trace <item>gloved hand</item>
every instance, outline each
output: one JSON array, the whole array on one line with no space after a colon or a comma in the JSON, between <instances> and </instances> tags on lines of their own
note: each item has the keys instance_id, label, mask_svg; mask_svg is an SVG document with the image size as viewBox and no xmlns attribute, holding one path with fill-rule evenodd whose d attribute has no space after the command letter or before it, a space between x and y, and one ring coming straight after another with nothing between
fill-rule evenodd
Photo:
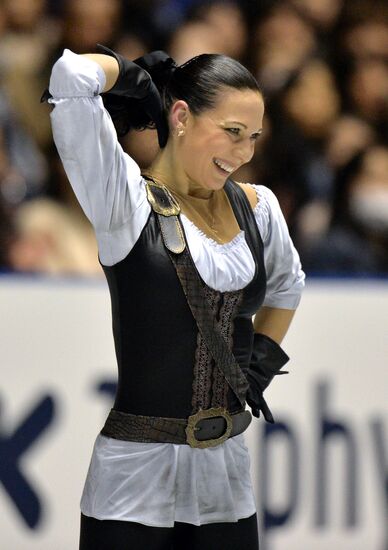
<instances>
[{"instance_id":1,"label":"gloved hand","mask_svg":"<svg viewBox=\"0 0 388 550\"><path fill-rule=\"evenodd\" d=\"M124 135L131 126L128 116L127 103L132 99L138 100L146 113L155 125L157 130L159 146L164 147L167 142L169 131L167 121L163 111L163 104L158 90L146 68L155 71L157 79L162 82L176 66L174 60L163 51L156 51L139 58L132 62L105 46L98 44L97 48L100 53L114 57L117 61L119 66L119 74L115 84L109 91L101 94L105 107L109 112L116 123L116 129L120 136ZM41 102L45 102L52 97L48 89L42 93Z\"/></svg>"},{"instance_id":2,"label":"gloved hand","mask_svg":"<svg viewBox=\"0 0 388 550\"><path fill-rule=\"evenodd\" d=\"M279 371L289 360L288 356L276 342L266 335L255 333L254 338L252 356L246 375L249 383L249 387L246 399L248 404L252 410L252 414L256 417L260 417L260 410L263 414L267 422L274 423L274 419L270 410L263 396L263 393L273 379L275 375L288 373L288 371Z\"/></svg>"},{"instance_id":3,"label":"gloved hand","mask_svg":"<svg viewBox=\"0 0 388 550\"><path fill-rule=\"evenodd\" d=\"M105 105L108 110L120 110L120 107L124 105L127 98L132 98L141 101L144 110L155 124L157 130L159 143L160 147L164 147L167 141L168 135L168 126L163 111L163 104L158 90L149 73L140 65L142 58L138 58L139 64L133 62L103 45L97 44L97 48L100 53L114 57L117 61L119 65L119 75L113 87L102 95ZM147 55L155 62L163 63L168 59L170 59L168 55L160 51Z\"/></svg>"}]
</instances>

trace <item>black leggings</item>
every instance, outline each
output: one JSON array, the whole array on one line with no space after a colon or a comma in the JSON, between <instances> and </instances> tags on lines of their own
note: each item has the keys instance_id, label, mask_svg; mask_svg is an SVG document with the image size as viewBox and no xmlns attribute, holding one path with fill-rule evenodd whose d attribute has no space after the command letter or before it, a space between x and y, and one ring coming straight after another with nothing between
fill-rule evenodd
<instances>
[{"instance_id":1,"label":"black leggings","mask_svg":"<svg viewBox=\"0 0 388 550\"><path fill-rule=\"evenodd\" d=\"M175 523L173 528L150 527L138 523L112 520L98 520L81 514L80 550L259 550L256 514L250 517L234 523L218 523L196 526L184 523Z\"/></svg>"}]
</instances>

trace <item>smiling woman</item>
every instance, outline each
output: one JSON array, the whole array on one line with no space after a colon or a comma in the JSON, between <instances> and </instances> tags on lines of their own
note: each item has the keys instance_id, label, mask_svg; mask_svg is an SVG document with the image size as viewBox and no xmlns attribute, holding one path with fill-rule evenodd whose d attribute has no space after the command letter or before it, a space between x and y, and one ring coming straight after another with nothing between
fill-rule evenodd
<instances>
[{"instance_id":1,"label":"smiling woman","mask_svg":"<svg viewBox=\"0 0 388 550\"><path fill-rule=\"evenodd\" d=\"M179 127L181 133L177 139L169 139L166 146L158 155L145 174L166 185L179 202L182 212L205 234L219 243L229 242L239 233L240 229L224 189L225 181L232 173L251 160L254 152L255 142L261 131L264 109L261 93L248 89L241 90L225 87L218 92L214 106L197 115L192 113L186 101L178 100L173 103L169 115L169 125L171 129Z\"/></svg>"},{"instance_id":2,"label":"smiling woman","mask_svg":"<svg viewBox=\"0 0 388 550\"><path fill-rule=\"evenodd\" d=\"M95 444L81 502L80 549L187 550L258 550L258 536L255 504L249 469L249 458L242 434L252 419L246 401L257 418L261 411L268 422L274 421L262 393L289 358L279 346L299 302L305 278L276 197L263 185L239 184L230 179L236 170L252 159L256 140L261 133L264 110L263 99L256 80L240 63L222 55L199 55L178 68L164 52L154 52L132 62L105 48L103 54L76 55L67 49L53 67L48 98L54 108L51 114L54 138L68 176L79 201L95 229L99 255L111 293L114 337L119 373L115 403ZM156 127L160 149L151 166L142 175L136 163L122 149L115 134L148 127Z\"/></svg>"}]
</instances>

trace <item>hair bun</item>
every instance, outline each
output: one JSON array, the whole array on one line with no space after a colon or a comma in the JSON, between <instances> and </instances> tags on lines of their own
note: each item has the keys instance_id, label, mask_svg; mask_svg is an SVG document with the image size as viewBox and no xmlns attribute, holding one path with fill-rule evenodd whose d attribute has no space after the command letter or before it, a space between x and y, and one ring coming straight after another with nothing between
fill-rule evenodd
<instances>
[{"instance_id":1,"label":"hair bun","mask_svg":"<svg viewBox=\"0 0 388 550\"><path fill-rule=\"evenodd\" d=\"M173 58L172 58L165 52L160 50L156 50L134 60L134 62L145 70L150 73L152 79L158 88L165 87L178 66Z\"/></svg>"}]
</instances>

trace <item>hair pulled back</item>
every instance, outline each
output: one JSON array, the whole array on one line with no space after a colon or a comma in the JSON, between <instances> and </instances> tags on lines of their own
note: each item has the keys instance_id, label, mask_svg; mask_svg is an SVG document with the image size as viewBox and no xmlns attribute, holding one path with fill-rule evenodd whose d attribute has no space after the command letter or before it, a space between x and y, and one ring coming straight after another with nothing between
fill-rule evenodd
<instances>
[{"instance_id":1,"label":"hair pulled back","mask_svg":"<svg viewBox=\"0 0 388 550\"><path fill-rule=\"evenodd\" d=\"M244 90L248 89L261 93L258 83L252 74L239 62L223 54L201 54L189 60L181 66L177 66L172 58L168 58L162 64L158 63L154 66L144 66L141 58L134 61L147 70L151 76L161 96L166 120L172 105L178 99L186 101L192 114L197 115L215 106L219 93L225 88ZM123 136L131 129L141 130L155 127L154 123L143 109L140 100L129 98L123 103L122 98L115 104L116 98L105 96L104 102L111 115L119 136Z\"/></svg>"}]
</instances>

